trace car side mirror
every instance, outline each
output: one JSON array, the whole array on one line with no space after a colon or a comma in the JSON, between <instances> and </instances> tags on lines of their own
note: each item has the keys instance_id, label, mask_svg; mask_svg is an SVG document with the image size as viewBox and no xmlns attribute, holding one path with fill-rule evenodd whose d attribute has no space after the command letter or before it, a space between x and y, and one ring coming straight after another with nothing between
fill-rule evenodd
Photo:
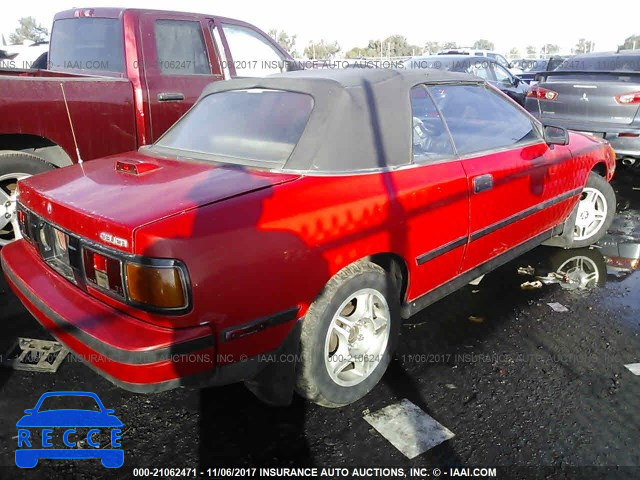
<instances>
[{"instance_id":1,"label":"car side mirror","mask_svg":"<svg viewBox=\"0 0 640 480\"><path fill-rule=\"evenodd\" d=\"M569 142L569 138L567 130L565 128L553 126L544 126L544 138L545 142L549 145L567 145Z\"/></svg>"},{"instance_id":2,"label":"car side mirror","mask_svg":"<svg viewBox=\"0 0 640 480\"><path fill-rule=\"evenodd\" d=\"M103 413L107 414L111 414L115 413L115 410L113 409L105 409L104 408Z\"/></svg>"},{"instance_id":3,"label":"car side mirror","mask_svg":"<svg viewBox=\"0 0 640 480\"><path fill-rule=\"evenodd\" d=\"M521 82L521 81L520 77L516 76L514 76L513 79L513 83L516 88Z\"/></svg>"},{"instance_id":4,"label":"car side mirror","mask_svg":"<svg viewBox=\"0 0 640 480\"><path fill-rule=\"evenodd\" d=\"M32 414L34 413L34 409L25 409L24 412L26 414Z\"/></svg>"}]
</instances>

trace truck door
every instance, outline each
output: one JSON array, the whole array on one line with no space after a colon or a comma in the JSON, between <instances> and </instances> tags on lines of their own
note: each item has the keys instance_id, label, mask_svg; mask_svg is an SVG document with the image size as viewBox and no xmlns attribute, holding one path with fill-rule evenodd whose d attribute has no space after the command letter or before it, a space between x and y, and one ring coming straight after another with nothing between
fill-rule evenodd
<instances>
[{"instance_id":1,"label":"truck door","mask_svg":"<svg viewBox=\"0 0 640 480\"><path fill-rule=\"evenodd\" d=\"M170 19L166 14L148 13L141 16L140 26L142 34L142 43L144 74L149 101L149 108L151 116L151 141L155 141L193 105L206 85L214 81L223 79L220 63L208 29L210 20L197 16L186 14L171 14Z\"/></svg>"},{"instance_id":2,"label":"truck door","mask_svg":"<svg viewBox=\"0 0 640 480\"><path fill-rule=\"evenodd\" d=\"M291 57L269 36L255 27L246 23L229 19L216 19L216 24L213 28L213 34L216 40L223 42L226 60L231 77L260 77L283 72L290 68Z\"/></svg>"}]
</instances>

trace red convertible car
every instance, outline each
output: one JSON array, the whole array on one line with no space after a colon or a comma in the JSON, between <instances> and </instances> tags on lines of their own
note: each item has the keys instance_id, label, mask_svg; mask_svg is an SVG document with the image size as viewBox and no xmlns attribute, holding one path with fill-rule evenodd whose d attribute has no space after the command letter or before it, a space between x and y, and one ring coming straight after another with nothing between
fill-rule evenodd
<instances>
[{"instance_id":1,"label":"red convertible car","mask_svg":"<svg viewBox=\"0 0 640 480\"><path fill-rule=\"evenodd\" d=\"M19 182L19 220L24 238L1 249L2 267L14 291L42 325L103 376L127 390L152 392L192 383L221 384L244 381L262 400L286 404L294 391L323 406L344 406L364 396L381 378L395 349L402 320L496 267L544 242L568 248L592 244L606 232L614 214L615 196L608 182L614 174L615 154L606 142L556 127L544 127L517 104L476 77L448 72L353 69L292 72L260 79L238 79L209 85L193 108L154 144L132 152L35 176Z\"/></svg>"}]
</instances>

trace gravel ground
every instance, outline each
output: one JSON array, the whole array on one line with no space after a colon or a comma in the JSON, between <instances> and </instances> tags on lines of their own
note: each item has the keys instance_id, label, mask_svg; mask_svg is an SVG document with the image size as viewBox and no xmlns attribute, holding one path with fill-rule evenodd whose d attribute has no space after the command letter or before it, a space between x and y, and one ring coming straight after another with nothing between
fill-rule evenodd
<instances>
[{"instance_id":1,"label":"gravel ground","mask_svg":"<svg viewBox=\"0 0 640 480\"><path fill-rule=\"evenodd\" d=\"M241 385L201 390L180 389L150 396L133 394L116 388L79 362L67 359L56 374L18 372L0 369L0 478L72 476L76 478L131 477L133 467L264 466L268 465L334 467L373 466L485 467L504 466L558 467L627 466L636 468L611 471L583 468L563 471L570 478L593 476L640 478L640 379L623 366L640 362L640 273L612 269L598 288L575 292L554 284L526 291L519 285L536 278L518 274L518 267L534 266L537 275L544 275L568 259L557 249L541 247L486 276L478 287L467 286L417 315L403 326L399 351L380 385L360 402L339 410L323 409L297 398L288 409L263 406ZM106 471L98 461L41 461L36 470L20 470L15 467L16 423L25 408L31 408L44 391L83 390L96 392L108 408L113 408L123 423L124 468ZM364 412L378 410L405 397L455 433L456 437L413 459L407 459L362 419ZM50 338L0 280L1 354L19 337ZM632 188L640 182L623 178L615 184L619 198L619 211L611 231L610 241L640 241L640 193ZM594 259L603 271L606 267L598 251L586 250L574 253ZM556 302L566 306L568 312L556 312L547 304Z\"/></svg>"}]
</instances>

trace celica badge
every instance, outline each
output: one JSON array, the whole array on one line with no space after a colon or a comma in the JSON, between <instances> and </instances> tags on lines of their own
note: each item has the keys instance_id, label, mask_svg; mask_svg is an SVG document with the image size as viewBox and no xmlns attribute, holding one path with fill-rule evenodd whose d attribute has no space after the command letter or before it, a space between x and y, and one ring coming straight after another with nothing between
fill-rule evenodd
<instances>
[{"instance_id":1,"label":"celica badge","mask_svg":"<svg viewBox=\"0 0 640 480\"><path fill-rule=\"evenodd\" d=\"M47 212L50 216L52 212L52 206L50 202L48 202L47 205L46 210L47 208Z\"/></svg>"},{"instance_id":2,"label":"celica badge","mask_svg":"<svg viewBox=\"0 0 640 480\"><path fill-rule=\"evenodd\" d=\"M99 236L101 240L107 243L124 248L128 247L128 240L118 237L106 232L101 232Z\"/></svg>"},{"instance_id":3,"label":"celica badge","mask_svg":"<svg viewBox=\"0 0 640 480\"><path fill-rule=\"evenodd\" d=\"M581 101L589 102L590 101L588 97L587 96L586 91L582 96Z\"/></svg>"}]
</instances>

